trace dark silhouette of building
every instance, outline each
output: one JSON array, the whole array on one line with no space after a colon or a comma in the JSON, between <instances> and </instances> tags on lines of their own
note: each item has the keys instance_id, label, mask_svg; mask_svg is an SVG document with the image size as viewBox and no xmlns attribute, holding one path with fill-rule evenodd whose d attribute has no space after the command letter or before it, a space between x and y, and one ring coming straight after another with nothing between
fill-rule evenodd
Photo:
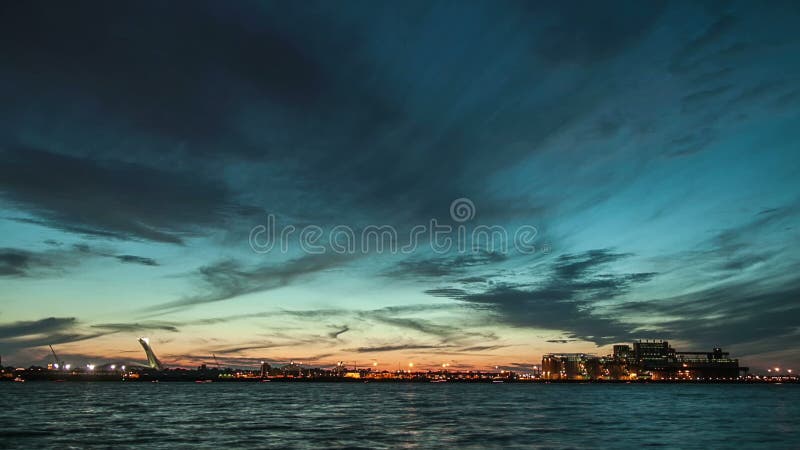
<instances>
[{"instance_id":1,"label":"dark silhouette of building","mask_svg":"<svg viewBox=\"0 0 800 450\"><path fill-rule=\"evenodd\" d=\"M264 361L261 361L261 363L260 374L261 378L265 378L269 376L271 368L270 364Z\"/></svg>"},{"instance_id":2,"label":"dark silhouette of building","mask_svg":"<svg viewBox=\"0 0 800 450\"><path fill-rule=\"evenodd\" d=\"M668 380L682 380L736 379L746 368L739 368L738 359L732 359L728 352L723 352L721 348L714 348L711 352L677 351L664 340L640 340L629 345L623 344L613 345L613 355L601 357L579 353L553 354L544 354L542 360L542 378L554 380L637 379Z\"/></svg>"},{"instance_id":3,"label":"dark silhouette of building","mask_svg":"<svg viewBox=\"0 0 800 450\"><path fill-rule=\"evenodd\" d=\"M595 379L601 377L602 369L600 361L596 356L579 353L565 353L561 354L547 354L543 355L542 364L542 378L556 380Z\"/></svg>"}]
</instances>

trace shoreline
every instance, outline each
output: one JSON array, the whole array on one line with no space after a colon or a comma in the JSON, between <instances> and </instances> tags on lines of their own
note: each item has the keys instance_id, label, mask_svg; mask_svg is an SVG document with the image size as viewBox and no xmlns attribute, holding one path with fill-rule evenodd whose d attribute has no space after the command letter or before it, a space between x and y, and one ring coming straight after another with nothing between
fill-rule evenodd
<instances>
[{"instance_id":1,"label":"shoreline","mask_svg":"<svg viewBox=\"0 0 800 450\"><path fill-rule=\"evenodd\" d=\"M435 380L422 378L418 379L352 379L330 378L267 378L263 379L255 378L227 379L190 379L166 377L159 377L140 379L123 379L116 377L105 377L70 376L56 379L46 378L25 378L24 381L9 379L1 379L0 383L16 383L20 384L25 382L42 383L148 383L191 383L195 384L228 383L331 383L362 384L380 383L399 384L548 384L579 384L616 385L666 385L670 384L689 385L730 384L749 385L765 385L800 384L800 380L701 380L526 380L494 380L490 379L472 380Z\"/></svg>"}]
</instances>

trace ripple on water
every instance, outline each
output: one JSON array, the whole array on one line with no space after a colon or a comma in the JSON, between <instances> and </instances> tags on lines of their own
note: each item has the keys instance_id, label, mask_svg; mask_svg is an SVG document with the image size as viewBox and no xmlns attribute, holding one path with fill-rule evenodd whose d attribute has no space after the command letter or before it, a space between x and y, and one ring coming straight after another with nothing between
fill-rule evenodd
<instances>
[{"instance_id":1,"label":"ripple on water","mask_svg":"<svg viewBox=\"0 0 800 450\"><path fill-rule=\"evenodd\" d=\"M201 445L207 447L336 447L358 448L435 447L569 448L593 446L621 448L630 447L730 448L766 445L776 448L799 448L800 386L720 385L557 385L508 384L500 386L472 384L429 385L423 384L330 384L282 383L260 384L128 383L28 383L22 386L0 382L3 413L0 417L0 448L74 447L167 448Z\"/></svg>"}]
</instances>

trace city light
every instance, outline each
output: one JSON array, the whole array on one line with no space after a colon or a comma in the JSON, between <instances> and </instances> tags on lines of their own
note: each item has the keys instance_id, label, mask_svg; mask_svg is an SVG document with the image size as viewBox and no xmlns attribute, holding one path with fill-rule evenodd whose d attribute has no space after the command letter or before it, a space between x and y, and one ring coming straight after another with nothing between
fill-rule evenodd
<instances>
[{"instance_id":1,"label":"city light","mask_svg":"<svg viewBox=\"0 0 800 450\"><path fill-rule=\"evenodd\" d=\"M278 370L266 369L267 362L262 359L262 366L256 370L237 368L224 368L217 364L217 373L201 364L196 371L180 368L174 371L170 369L158 369L155 373L145 366L127 371L124 365L107 363L89 364L71 375L92 379L99 378L107 379L115 372L122 381L144 379L155 382L171 380L193 380L198 383L230 379L248 379L268 381L273 378L302 379L314 378L333 381L340 378L360 378L366 380L429 381L435 383L459 380L485 382L530 382L558 380L579 380L604 381L619 380L642 381L677 381L723 382L739 380L781 383L800 381L791 369L774 366L767 368L768 376L748 375L747 368L740 368L737 359L731 358L728 353L717 347L711 353L692 351L681 352L671 348L666 340L642 340L630 345L614 345L614 354L600 356L584 353L553 353L542 355L542 364L532 364L533 373L518 373L513 370L500 369L503 365L491 365L495 370L484 371L449 369L452 364L445 361L439 363L440 371L427 360L417 367L415 361L407 361L404 371L400 360L395 370L378 370L379 362L373 359L366 363L366 367L358 365L355 360L350 368L344 360L326 368L301 367L302 362L293 361ZM42 378L46 371L41 367L33 367L28 371L29 379ZM50 371L47 376L56 381L65 381L65 372ZM71 365L61 362L48 364L48 368L69 371ZM145 349L148 357L152 356L152 349Z\"/></svg>"}]
</instances>

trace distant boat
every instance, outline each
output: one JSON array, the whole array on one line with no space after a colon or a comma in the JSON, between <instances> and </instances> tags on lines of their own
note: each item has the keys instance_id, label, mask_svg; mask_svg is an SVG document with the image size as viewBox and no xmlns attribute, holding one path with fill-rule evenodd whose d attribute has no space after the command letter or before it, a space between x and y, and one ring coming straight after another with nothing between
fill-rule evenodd
<instances>
[{"instance_id":1,"label":"distant boat","mask_svg":"<svg viewBox=\"0 0 800 450\"><path fill-rule=\"evenodd\" d=\"M437 380L432 380L429 382L434 383L444 383L448 381L444 379L435 379Z\"/></svg>"},{"instance_id":2,"label":"distant boat","mask_svg":"<svg viewBox=\"0 0 800 450\"><path fill-rule=\"evenodd\" d=\"M12 381L17 382L25 382L26 380L20 377L17 377Z\"/></svg>"},{"instance_id":3,"label":"distant boat","mask_svg":"<svg viewBox=\"0 0 800 450\"><path fill-rule=\"evenodd\" d=\"M491 381L493 382L491 383L504 383L504 380L500 380L496 379Z\"/></svg>"}]
</instances>

